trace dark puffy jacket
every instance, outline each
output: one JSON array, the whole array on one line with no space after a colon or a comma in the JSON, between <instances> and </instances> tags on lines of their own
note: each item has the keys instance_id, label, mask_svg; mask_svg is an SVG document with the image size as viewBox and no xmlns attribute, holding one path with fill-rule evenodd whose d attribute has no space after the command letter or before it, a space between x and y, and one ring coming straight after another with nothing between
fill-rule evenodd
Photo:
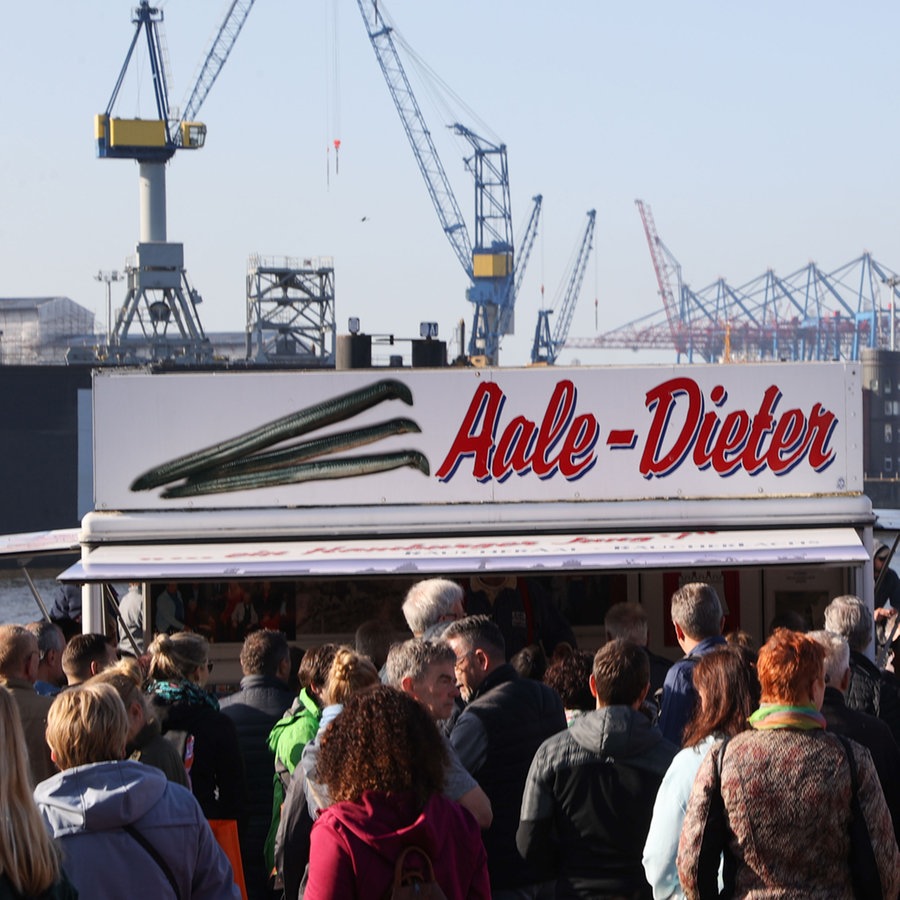
<instances>
[{"instance_id":1,"label":"dark puffy jacket","mask_svg":"<svg viewBox=\"0 0 900 900\"><path fill-rule=\"evenodd\" d=\"M851 650L850 659L850 681L846 696L846 703L849 708L875 716L885 722L891 730L896 742L900 745L900 681L893 675L882 671L864 654Z\"/></svg>"},{"instance_id":2,"label":"dark puffy jacket","mask_svg":"<svg viewBox=\"0 0 900 900\"><path fill-rule=\"evenodd\" d=\"M653 897L640 861L659 785L677 750L643 714L627 706L610 706L578 717L568 730L545 741L536 754L529 773L517 838L518 846L546 881L557 879L555 897Z\"/></svg>"},{"instance_id":3,"label":"dark puffy jacket","mask_svg":"<svg viewBox=\"0 0 900 900\"><path fill-rule=\"evenodd\" d=\"M900 751L886 723L868 714L848 708L841 692L832 686L826 686L821 712L825 717L828 731L850 738L869 750L893 821L895 834L900 844Z\"/></svg>"},{"instance_id":4,"label":"dark puffy jacket","mask_svg":"<svg viewBox=\"0 0 900 900\"><path fill-rule=\"evenodd\" d=\"M566 728L565 714L559 695L547 686L532 680L519 677L511 665L504 664L489 675L459 717L449 738L463 763L489 797L493 812L493 824L483 835L488 861L492 890L497 890L537 883L539 877L523 860L516 847L515 839L526 778L535 752L547 738Z\"/></svg>"},{"instance_id":5,"label":"dark puffy jacket","mask_svg":"<svg viewBox=\"0 0 900 900\"><path fill-rule=\"evenodd\" d=\"M157 696L152 696L151 702L163 734L181 749L184 744L184 736L193 736L193 759L190 770L191 788L207 819L242 819L246 800L244 769L234 725L228 717L210 706L182 702L167 703Z\"/></svg>"},{"instance_id":6,"label":"dark puffy jacket","mask_svg":"<svg viewBox=\"0 0 900 900\"><path fill-rule=\"evenodd\" d=\"M268 736L274 724L291 705L295 697L283 681L273 677L261 675L250 675L242 678L240 690L220 701L220 711L234 723L245 768L248 797L244 826L241 830L241 849L249 900L262 896L268 874L264 861L264 846L272 818L273 802L274 755L268 745Z\"/></svg>"}]
</instances>

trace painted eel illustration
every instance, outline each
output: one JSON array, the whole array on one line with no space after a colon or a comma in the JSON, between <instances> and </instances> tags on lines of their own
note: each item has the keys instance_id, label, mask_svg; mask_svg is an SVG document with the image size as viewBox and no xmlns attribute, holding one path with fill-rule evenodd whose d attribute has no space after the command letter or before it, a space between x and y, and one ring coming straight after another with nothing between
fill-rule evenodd
<instances>
[{"instance_id":1,"label":"painted eel illustration","mask_svg":"<svg viewBox=\"0 0 900 900\"><path fill-rule=\"evenodd\" d=\"M421 433L417 423L407 418L396 418L371 426L332 434L325 437L297 443L282 449L270 451L232 460L222 465L199 471L187 478L187 483L198 483L221 477L289 467L319 456L353 449L392 436L407 433Z\"/></svg>"},{"instance_id":2,"label":"painted eel illustration","mask_svg":"<svg viewBox=\"0 0 900 900\"><path fill-rule=\"evenodd\" d=\"M336 422L345 420L386 400L398 399L411 406L413 402L411 391L403 382L392 379L385 379L375 383L303 409L232 438L177 458L147 471L134 480L130 487L132 491L146 490L173 482L199 472L247 455Z\"/></svg>"},{"instance_id":3,"label":"painted eel illustration","mask_svg":"<svg viewBox=\"0 0 900 900\"><path fill-rule=\"evenodd\" d=\"M316 480L338 479L389 471L397 468L410 467L417 469L426 475L431 474L427 458L419 451L406 450L392 453L376 454L320 460L277 469L216 477L204 481L188 482L166 488L162 493L163 498L180 498L299 483Z\"/></svg>"}]
</instances>

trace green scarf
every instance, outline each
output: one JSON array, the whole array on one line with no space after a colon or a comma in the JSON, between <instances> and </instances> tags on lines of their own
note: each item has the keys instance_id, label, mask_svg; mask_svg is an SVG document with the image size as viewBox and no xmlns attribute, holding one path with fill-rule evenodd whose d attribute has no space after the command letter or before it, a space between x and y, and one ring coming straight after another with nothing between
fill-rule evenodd
<instances>
[{"instance_id":1,"label":"green scarf","mask_svg":"<svg viewBox=\"0 0 900 900\"><path fill-rule=\"evenodd\" d=\"M824 717L814 706L800 706L776 704L761 704L760 708L750 716L749 721L752 727L757 730L768 730L783 729L806 730L825 729L827 723Z\"/></svg>"}]
</instances>

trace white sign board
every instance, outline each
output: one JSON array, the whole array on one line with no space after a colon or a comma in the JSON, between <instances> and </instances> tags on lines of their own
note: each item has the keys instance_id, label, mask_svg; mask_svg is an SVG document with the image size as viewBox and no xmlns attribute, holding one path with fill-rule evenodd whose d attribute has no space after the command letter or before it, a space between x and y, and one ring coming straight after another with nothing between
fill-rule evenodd
<instances>
[{"instance_id":1,"label":"white sign board","mask_svg":"<svg viewBox=\"0 0 900 900\"><path fill-rule=\"evenodd\" d=\"M649 499L755 498L851 494L862 492L862 405L859 366L836 363L617 368L462 369L334 372L98 373L94 384L96 509L135 510L607 501Z\"/></svg>"}]
</instances>

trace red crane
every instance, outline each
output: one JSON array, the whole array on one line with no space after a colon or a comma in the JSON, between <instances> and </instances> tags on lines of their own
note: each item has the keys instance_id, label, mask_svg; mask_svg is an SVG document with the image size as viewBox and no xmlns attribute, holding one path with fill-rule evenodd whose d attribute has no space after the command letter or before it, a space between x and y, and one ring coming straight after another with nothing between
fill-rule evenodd
<instances>
[{"instance_id":1,"label":"red crane","mask_svg":"<svg viewBox=\"0 0 900 900\"><path fill-rule=\"evenodd\" d=\"M650 207L638 198L636 203L642 220L665 311L669 328L676 351L680 354L687 351L687 343L684 326L672 286L673 276L678 290L680 301L681 287L681 274L680 265L658 236Z\"/></svg>"}]
</instances>

